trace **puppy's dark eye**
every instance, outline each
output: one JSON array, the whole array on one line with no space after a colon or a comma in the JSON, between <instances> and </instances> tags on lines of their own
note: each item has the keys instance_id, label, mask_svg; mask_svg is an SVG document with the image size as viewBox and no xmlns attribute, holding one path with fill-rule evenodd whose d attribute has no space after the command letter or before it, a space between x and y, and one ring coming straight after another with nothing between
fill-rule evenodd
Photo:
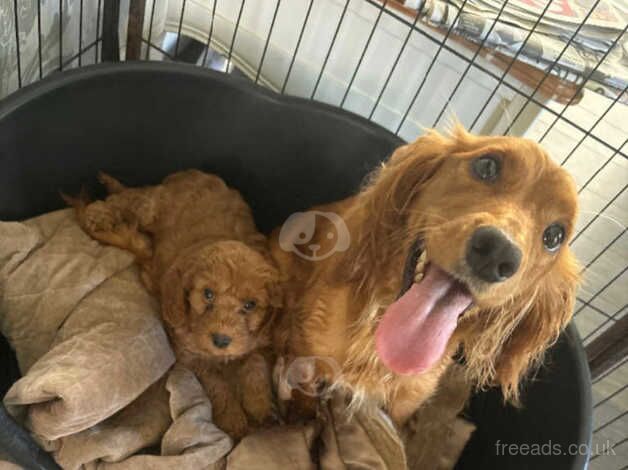
<instances>
[{"instance_id":1,"label":"puppy's dark eye","mask_svg":"<svg viewBox=\"0 0 628 470\"><path fill-rule=\"evenodd\" d=\"M471 166L474 176L483 181L492 182L496 180L500 172L500 162L497 157L491 155L487 155L476 158L472 161Z\"/></svg>"},{"instance_id":2,"label":"puppy's dark eye","mask_svg":"<svg viewBox=\"0 0 628 470\"><path fill-rule=\"evenodd\" d=\"M214 298L214 294L212 290L208 288L207 288L205 289L204 290L204 296L207 301L212 301Z\"/></svg>"},{"instance_id":3,"label":"puppy's dark eye","mask_svg":"<svg viewBox=\"0 0 628 470\"><path fill-rule=\"evenodd\" d=\"M253 310L256 306L256 302L253 300L247 300L244 304L243 306L244 310L248 311Z\"/></svg>"},{"instance_id":4,"label":"puppy's dark eye","mask_svg":"<svg viewBox=\"0 0 628 470\"><path fill-rule=\"evenodd\" d=\"M561 224L557 223L553 223L546 228L543 234L543 243L546 249L551 252L556 251L560 247L564 240L565 234L565 229Z\"/></svg>"}]
</instances>

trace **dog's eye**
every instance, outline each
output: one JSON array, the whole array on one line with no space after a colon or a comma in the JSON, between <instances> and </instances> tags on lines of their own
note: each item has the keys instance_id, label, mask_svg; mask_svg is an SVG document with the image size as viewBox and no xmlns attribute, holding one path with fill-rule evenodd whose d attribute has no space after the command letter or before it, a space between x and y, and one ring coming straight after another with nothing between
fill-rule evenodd
<instances>
[{"instance_id":1,"label":"dog's eye","mask_svg":"<svg viewBox=\"0 0 628 470\"><path fill-rule=\"evenodd\" d=\"M212 301L214 298L214 294L212 290L208 288L207 288L205 289L204 290L204 296L207 301Z\"/></svg>"},{"instance_id":2,"label":"dog's eye","mask_svg":"<svg viewBox=\"0 0 628 470\"><path fill-rule=\"evenodd\" d=\"M248 311L253 310L256 306L256 302L253 300L247 300L244 304L243 306L244 310Z\"/></svg>"},{"instance_id":3,"label":"dog's eye","mask_svg":"<svg viewBox=\"0 0 628 470\"><path fill-rule=\"evenodd\" d=\"M543 234L543 243L546 249L550 251L556 251L560 247L564 240L565 234L565 229L561 224L557 223L553 223L546 228Z\"/></svg>"},{"instance_id":4,"label":"dog's eye","mask_svg":"<svg viewBox=\"0 0 628 470\"><path fill-rule=\"evenodd\" d=\"M500 162L495 156L487 155L474 159L471 165L473 174L480 180L490 182L495 181L499 175L500 167Z\"/></svg>"}]
</instances>

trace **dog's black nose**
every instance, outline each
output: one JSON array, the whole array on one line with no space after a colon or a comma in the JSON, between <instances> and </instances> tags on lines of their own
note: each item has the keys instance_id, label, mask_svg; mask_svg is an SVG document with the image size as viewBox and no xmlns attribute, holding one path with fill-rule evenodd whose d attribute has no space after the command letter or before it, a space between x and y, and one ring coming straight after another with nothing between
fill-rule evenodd
<instances>
[{"instance_id":1,"label":"dog's black nose","mask_svg":"<svg viewBox=\"0 0 628 470\"><path fill-rule=\"evenodd\" d=\"M232 339L232 338L226 335L216 333L212 333L211 337L213 342L216 347L221 348L225 348L231 343Z\"/></svg>"},{"instance_id":2,"label":"dog's black nose","mask_svg":"<svg viewBox=\"0 0 628 470\"><path fill-rule=\"evenodd\" d=\"M506 237L501 231L494 227L490 226L486 226L477 229L473 234L471 238L467 249L466 260L474 275L486 282L494 283L504 281L516 273L520 265L522 255L521 250Z\"/></svg>"}]
</instances>

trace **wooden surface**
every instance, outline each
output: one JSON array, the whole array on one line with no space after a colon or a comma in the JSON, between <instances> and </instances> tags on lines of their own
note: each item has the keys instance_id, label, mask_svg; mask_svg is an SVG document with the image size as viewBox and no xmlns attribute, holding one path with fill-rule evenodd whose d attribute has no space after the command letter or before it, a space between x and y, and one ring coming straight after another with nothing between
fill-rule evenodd
<instances>
[{"instance_id":1,"label":"wooden surface","mask_svg":"<svg viewBox=\"0 0 628 470\"><path fill-rule=\"evenodd\" d=\"M545 72L537 68L516 60L509 71L509 75L534 90L542 80L543 81L537 93L546 99L552 99L563 104L576 104L582 99L582 92L576 84L564 81L554 75L550 75L544 80ZM510 65L512 58L484 46L478 55L505 71ZM405 7L402 2L395 0L389 0L387 6L408 16L413 21L417 14L416 10ZM448 39L474 53L478 49L478 45L460 36L454 34ZM421 22L421 26L442 35L443 30ZM376 0L382 4L384 0Z\"/></svg>"},{"instance_id":2,"label":"wooden surface","mask_svg":"<svg viewBox=\"0 0 628 470\"><path fill-rule=\"evenodd\" d=\"M130 0L128 26L126 52L125 60L139 60L140 58L142 41L143 25L143 21L145 13L145 6L146 0Z\"/></svg>"}]
</instances>

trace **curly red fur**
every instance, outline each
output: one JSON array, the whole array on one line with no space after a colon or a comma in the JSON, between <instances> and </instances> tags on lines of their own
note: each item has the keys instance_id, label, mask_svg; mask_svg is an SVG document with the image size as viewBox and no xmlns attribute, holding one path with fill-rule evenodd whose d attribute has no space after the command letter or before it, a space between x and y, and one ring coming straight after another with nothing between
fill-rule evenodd
<instances>
[{"instance_id":1,"label":"curly red fur","mask_svg":"<svg viewBox=\"0 0 628 470\"><path fill-rule=\"evenodd\" d=\"M262 349L270 345L272 321L282 302L279 274L267 250L265 237L257 231L249 208L238 192L230 188L216 176L192 170L169 175L160 185L140 188L127 188L108 175L100 175L101 181L111 193L106 200L88 204L84 201L69 200L76 208L80 225L95 239L132 251L140 264L143 282L161 300L162 316L178 360L196 373L210 397L216 424L237 439L247 432L249 424L259 425L271 416L272 409L269 354ZM231 342L221 345L213 338L218 334Z\"/></svg>"}]
</instances>

